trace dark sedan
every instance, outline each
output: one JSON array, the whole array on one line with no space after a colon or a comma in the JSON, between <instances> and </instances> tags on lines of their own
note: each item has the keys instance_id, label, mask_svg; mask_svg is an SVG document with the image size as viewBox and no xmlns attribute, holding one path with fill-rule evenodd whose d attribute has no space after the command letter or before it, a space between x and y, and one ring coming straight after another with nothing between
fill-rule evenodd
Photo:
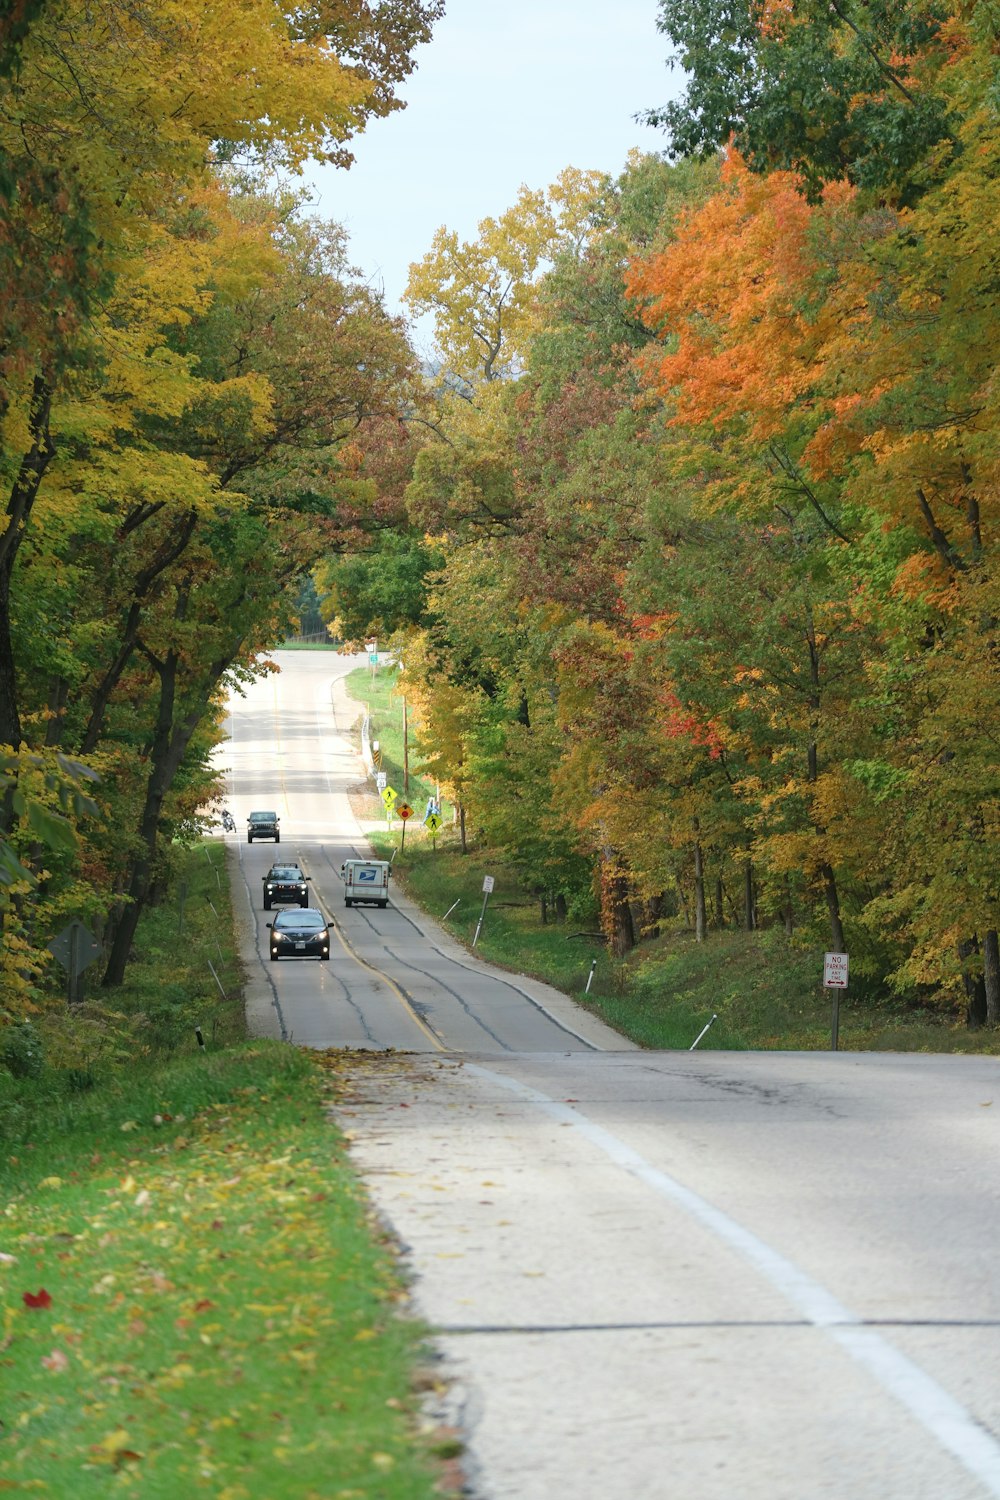
<instances>
[{"instance_id":1,"label":"dark sedan","mask_svg":"<svg viewBox=\"0 0 1000 1500\"><path fill-rule=\"evenodd\" d=\"M270 954L271 962L286 957L315 957L328 960L330 953L330 928L322 912L318 909L306 907L302 909L282 911L267 925L270 930Z\"/></svg>"}]
</instances>

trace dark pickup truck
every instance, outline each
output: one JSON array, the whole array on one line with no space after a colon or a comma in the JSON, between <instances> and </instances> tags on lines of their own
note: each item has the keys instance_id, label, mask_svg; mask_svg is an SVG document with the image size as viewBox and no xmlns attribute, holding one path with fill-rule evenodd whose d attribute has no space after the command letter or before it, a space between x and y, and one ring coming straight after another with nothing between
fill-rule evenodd
<instances>
[{"instance_id":1,"label":"dark pickup truck","mask_svg":"<svg viewBox=\"0 0 1000 1500\"><path fill-rule=\"evenodd\" d=\"M296 904L301 907L308 907L308 884L300 867L295 864L274 864L263 878L264 910L270 910L274 904Z\"/></svg>"},{"instance_id":2,"label":"dark pickup truck","mask_svg":"<svg viewBox=\"0 0 1000 1500\"><path fill-rule=\"evenodd\" d=\"M273 839L276 844L280 842L279 818L276 812L263 810L250 811L248 818L248 843L252 843L256 839Z\"/></svg>"}]
</instances>

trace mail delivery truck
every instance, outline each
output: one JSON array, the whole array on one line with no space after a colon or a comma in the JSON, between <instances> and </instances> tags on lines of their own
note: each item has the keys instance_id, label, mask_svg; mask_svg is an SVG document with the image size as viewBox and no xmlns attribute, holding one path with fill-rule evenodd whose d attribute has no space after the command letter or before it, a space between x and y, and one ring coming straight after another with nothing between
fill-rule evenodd
<instances>
[{"instance_id":1,"label":"mail delivery truck","mask_svg":"<svg viewBox=\"0 0 1000 1500\"><path fill-rule=\"evenodd\" d=\"M345 906L349 907L361 903L376 904L384 908L388 901L388 888L390 876L390 864L386 861L351 859L342 863L341 870L344 880Z\"/></svg>"}]
</instances>

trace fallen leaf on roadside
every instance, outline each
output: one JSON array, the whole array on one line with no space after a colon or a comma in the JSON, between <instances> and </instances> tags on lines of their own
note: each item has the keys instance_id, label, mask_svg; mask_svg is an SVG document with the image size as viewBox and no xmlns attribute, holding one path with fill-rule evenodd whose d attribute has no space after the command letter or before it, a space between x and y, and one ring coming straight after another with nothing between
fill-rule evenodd
<instances>
[{"instance_id":1,"label":"fallen leaf on roadside","mask_svg":"<svg viewBox=\"0 0 1000 1500\"><path fill-rule=\"evenodd\" d=\"M29 1292L23 1293L22 1300L27 1307L33 1309L47 1309L51 1306L52 1300L51 1296L43 1287L36 1295Z\"/></svg>"},{"instance_id":2,"label":"fallen leaf on roadside","mask_svg":"<svg viewBox=\"0 0 1000 1500\"><path fill-rule=\"evenodd\" d=\"M43 1367L57 1373L61 1373L69 1368L69 1360L66 1354L61 1350L55 1348L50 1355L41 1357L41 1363Z\"/></svg>"},{"instance_id":3,"label":"fallen leaf on roadside","mask_svg":"<svg viewBox=\"0 0 1000 1500\"><path fill-rule=\"evenodd\" d=\"M112 1462L116 1468L126 1461L138 1461L142 1458L141 1454L125 1446L130 1438L128 1432L122 1428L107 1435L100 1443L91 1445L90 1452L97 1458Z\"/></svg>"}]
</instances>

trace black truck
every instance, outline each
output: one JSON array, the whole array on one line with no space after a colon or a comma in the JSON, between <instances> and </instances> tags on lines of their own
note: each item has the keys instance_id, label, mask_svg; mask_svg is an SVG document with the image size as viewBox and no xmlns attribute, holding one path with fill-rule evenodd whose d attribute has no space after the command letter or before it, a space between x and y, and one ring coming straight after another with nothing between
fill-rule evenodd
<instances>
[{"instance_id":1,"label":"black truck","mask_svg":"<svg viewBox=\"0 0 1000 1500\"><path fill-rule=\"evenodd\" d=\"M256 810L250 812L248 818L248 843L252 843L256 839L272 839L276 843L280 843L280 821L276 812L267 810Z\"/></svg>"},{"instance_id":2,"label":"black truck","mask_svg":"<svg viewBox=\"0 0 1000 1500\"><path fill-rule=\"evenodd\" d=\"M263 876L264 910L270 910L275 904L296 904L301 907L308 907L308 886L305 875L297 864L276 864Z\"/></svg>"}]
</instances>

